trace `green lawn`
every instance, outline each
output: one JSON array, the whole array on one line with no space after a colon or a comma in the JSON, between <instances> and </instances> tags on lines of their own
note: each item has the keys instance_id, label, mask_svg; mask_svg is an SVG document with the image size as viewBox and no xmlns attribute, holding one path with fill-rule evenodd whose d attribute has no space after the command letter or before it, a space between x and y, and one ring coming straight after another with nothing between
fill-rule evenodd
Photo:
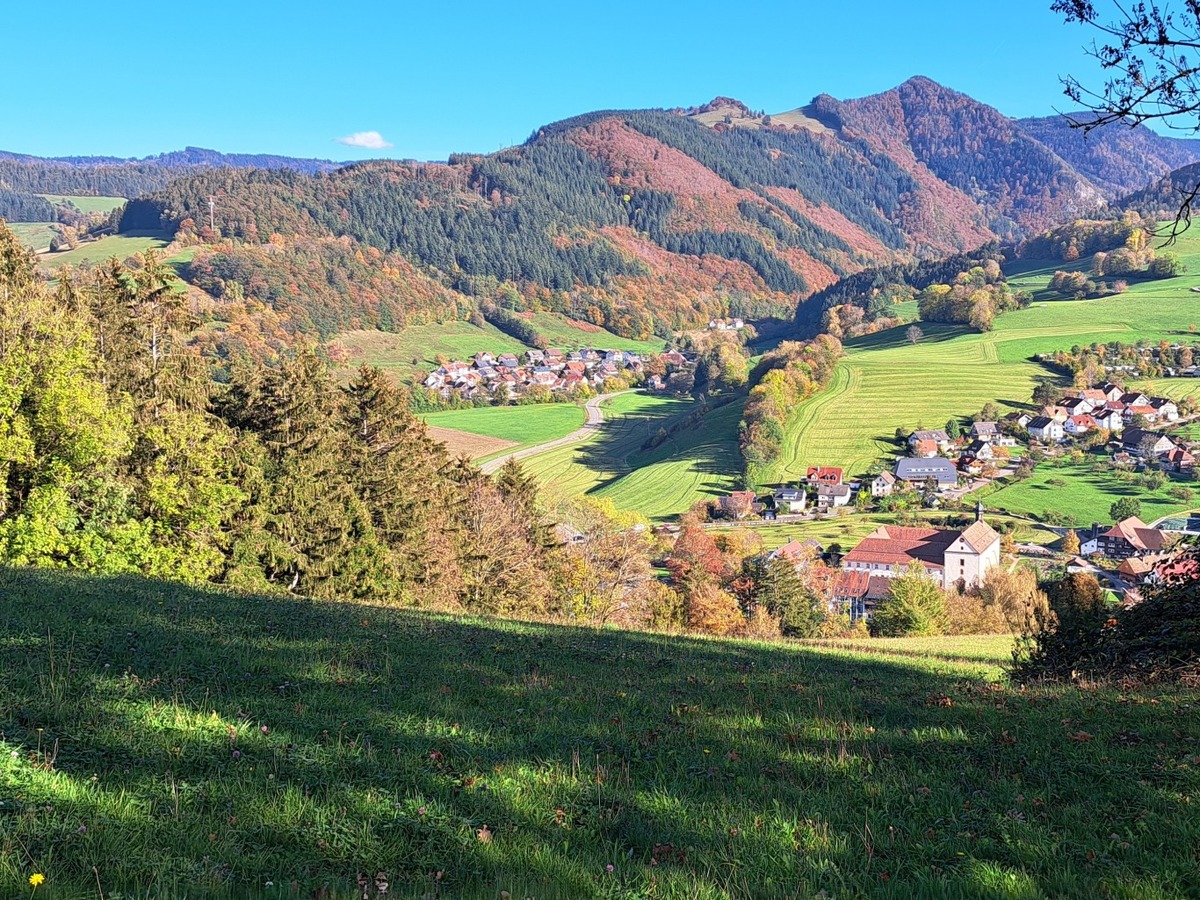
<instances>
[{"instance_id":1,"label":"green lawn","mask_svg":"<svg viewBox=\"0 0 1200 900\"><path fill-rule=\"evenodd\" d=\"M505 453L554 440L580 428L585 423L585 414L581 406L574 403L553 403L536 405L463 409L427 414L422 416L429 425L516 442L518 446L507 448Z\"/></svg>"},{"instance_id":2,"label":"green lawn","mask_svg":"<svg viewBox=\"0 0 1200 900\"><path fill-rule=\"evenodd\" d=\"M1075 518L1074 525L1087 526L1094 522L1111 523L1109 508L1118 499L1125 496L1138 498L1142 506L1141 518L1148 523L1170 514L1190 510L1197 501L1177 500L1166 493L1172 485L1181 485L1194 489L1197 483L1189 480L1171 482L1163 488L1153 492L1135 482L1125 483L1115 480L1111 467L1094 472L1089 462L1056 466L1048 461L1037 466L1030 478L984 492L983 498L988 507L1032 514L1042 518L1052 512Z\"/></svg>"},{"instance_id":3,"label":"green lawn","mask_svg":"<svg viewBox=\"0 0 1200 900\"><path fill-rule=\"evenodd\" d=\"M69 203L73 205L83 213L108 213L126 203L126 199L119 197L111 197L41 194L41 196L53 203Z\"/></svg>"},{"instance_id":4,"label":"green lawn","mask_svg":"<svg viewBox=\"0 0 1200 900\"><path fill-rule=\"evenodd\" d=\"M0 897L30 897L29 875L45 874L36 899L359 897L355 873L387 873L391 897L711 900L827 897L942 898L1102 897L1147 900L1194 895L1200 838L1197 691L1176 687L1142 692L1038 685L1018 690L1000 680L1005 639L947 639L807 646L701 639L449 617L361 606L235 596L159 582L7 571L0 600Z\"/></svg>"},{"instance_id":5,"label":"green lawn","mask_svg":"<svg viewBox=\"0 0 1200 900\"><path fill-rule=\"evenodd\" d=\"M53 223L6 223L7 227L11 229L22 244L31 249L37 251L47 249L57 232Z\"/></svg>"},{"instance_id":6,"label":"green lawn","mask_svg":"<svg viewBox=\"0 0 1200 900\"><path fill-rule=\"evenodd\" d=\"M694 402L631 392L612 399L606 407L606 424L586 441L523 461L526 470L544 484L546 490L574 496L587 494L611 499L618 508L639 512L653 520L667 519L686 511L693 503L733 490L740 461L737 445L737 427L743 405L737 402L711 411L699 427L681 429L653 450L640 449L661 427L668 428L692 411Z\"/></svg>"},{"instance_id":7,"label":"green lawn","mask_svg":"<svg viewBox=\"0 0 1200 900\"><path fill-rule=\"evenodd\" d=\"M104 237L95 241L81 243L76 249L54 254L45 254L39 257L40 264L47 269L53 270L65 265L80 265L86 263L96 264L115 257L121 260L150 249L160 249L168 243L160 236L147 234L131 235L122 234Z\"/></svg>"},{"instance_id":8,"label":"green lawn","mask_svg":"<svg viewBox=\"0 0 1200 900\"><path fill-rule=\"evenodd\" d=\"M952 416L969 416L991 400L1008 410L1029 402L1035 376L1049 374L1047 369L1031 361L1035 354L1108 340L1180 339L1200 317L1200 295L1188 290L1200 284L1200 235L1188 234L1175 247L1189 273L1174 279L1132 284L1127 294L1083 302L1055 298L1045 288L1055 269L1070 267L1060 262L1024 261L1011 269L1010 282L1017 288L1033 291L1036 300L1028 310L1010 312L996 319L996 330L982 335L957 327L922 324L925 336L916 346L905 340L904 327L847 341L847 358L840 364L829 388L805 403L788 430L780 460L766 481L792 480L814 464L842 465L856 475L895 451L891 439L897 427L909 431L920 425L939 428ZM1169 389L1190 392L1185 386L1171 384Z\"/></svg>"}]
</instances>

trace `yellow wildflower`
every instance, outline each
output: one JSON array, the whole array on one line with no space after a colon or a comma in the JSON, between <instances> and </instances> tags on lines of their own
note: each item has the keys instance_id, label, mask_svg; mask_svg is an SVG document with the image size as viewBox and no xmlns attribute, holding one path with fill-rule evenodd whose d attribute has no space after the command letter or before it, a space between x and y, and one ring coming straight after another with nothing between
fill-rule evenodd
<instances>
[{"instance_id":1,"label":"yellow wildflower","mask_svg":"<svg viewBox=\"0 0 1200 900\"><path fill-rule=\"evenodd\" d=\"M28 880L30 885L35 888L44 883L46 877L41 873L35 873L30 875Z\"/></svg>"}]
</instances>

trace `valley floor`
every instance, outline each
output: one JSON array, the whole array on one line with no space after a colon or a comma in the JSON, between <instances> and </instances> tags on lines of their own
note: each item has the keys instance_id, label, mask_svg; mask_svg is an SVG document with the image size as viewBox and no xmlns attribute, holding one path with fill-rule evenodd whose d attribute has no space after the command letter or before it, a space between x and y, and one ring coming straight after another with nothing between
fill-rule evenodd
<instances>
[{"instance_id":1,"label":"valley floor","mask_svg":"<svg viewBox=\"0 0 1200 900\"><path fill-rule=\"evenodd\" d=\"M394 897L678 898L827 897L1182 897L1193 893L1200 822L1193 807L1200 785L1200 694L1186 690L1123 692L1096 687L1011 687L1002 679L1009 638L971 638L813 645L767 644L461 618L363 606L238 596L149 581L9 570L0 577L0 896L26 896L31 873L46 875L38 897L312 896L357 897L356 873L386 873Z\"/></svg>"}]
</instances>

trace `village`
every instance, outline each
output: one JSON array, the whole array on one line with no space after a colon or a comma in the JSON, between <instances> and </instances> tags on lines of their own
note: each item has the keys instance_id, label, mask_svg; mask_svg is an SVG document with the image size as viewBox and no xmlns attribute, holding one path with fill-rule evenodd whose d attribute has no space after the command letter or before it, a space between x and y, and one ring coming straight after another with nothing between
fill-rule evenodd
<instances>
[{"instance_id":1,"label":"village","mask_svg":"<svg viewBox=\"0 0 1200 900\"><path fill-rule=\"evenodd\" d=\"M527 350L523 354L479 352L469 361L446 361L424 379L423 385L445 400L481 401L495 403L505 403L521 399L532 400L546 399L553 395L578 396L641 383L650 391L685 390L689 387L694 359L674 348L656 356L663 374L647 374L648 357L627 350L586 348L566 351L548 348Z\"/></svg>"},{"instance_id":2,"label":"village","mask_svg":"<svg viewBox=\"0 0 1200 900\"><path fill-rule=\"evenodd\" d=\"M1194 478L1197 447L1160 430L1185 420L1176 402L1106 383L1096 388L1077 389L1033 413L1017 412L991 420L978 419L962 430L953 419L946 429L923 429L897 434L905 452L889 467L850 479L841 467L815 464L798 483L779 485L765 495L745 489L715 499L710 512L714 521L743 524L794 522L859 513L886 512L917 506L929 509L962 505L963 497L997 480L1030 471L1034 460L1052 458L1073 446L1104 455L1113 469L1155 471ZM870 618L876 604L888 596L892 582L916 564L943 589L978 589L990 571L1002 564L1001 535L986 522L983 500L975 501L973 522L962 528L882 524L846 553L831 552L812 539L792 541L772 552L771 558L785 558L801 569L818 559L835 567L838 573L831 590L833 607L855 621ZM1095 573L1125 605L1140 602L1142 587L1175 575L1180 562L1174 549L1181 532L1192 533L1195 520L1185 519L1181 527L1152 527L1133 514L1109 526L1095 523L1079 532L1061 527L1058 557L1068 572ZM1055 556L1041 547L1029 551Z\"/></svg>"}]
</instances>

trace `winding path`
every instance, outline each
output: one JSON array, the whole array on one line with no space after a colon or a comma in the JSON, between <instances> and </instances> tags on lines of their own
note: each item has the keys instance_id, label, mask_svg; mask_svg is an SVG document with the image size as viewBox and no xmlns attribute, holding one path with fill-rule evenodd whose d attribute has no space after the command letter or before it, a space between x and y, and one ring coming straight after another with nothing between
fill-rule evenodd
<instances>
[{"instance_id":1,"label":"winding path","mask_svg":"<svg viewBox=\"0 0 1200 900\"><path fill-rule=\"evenodd\" d=\"M598 395L587 401L584 406L586 417L585 424L580 428L560 438L501 455L482 464L479 469L485 474L494 474L510 459L523 460L562 447L578 443L590 435L604 423L605 419L601 403L628 391Z\"/></svg>"}]
</instances>

